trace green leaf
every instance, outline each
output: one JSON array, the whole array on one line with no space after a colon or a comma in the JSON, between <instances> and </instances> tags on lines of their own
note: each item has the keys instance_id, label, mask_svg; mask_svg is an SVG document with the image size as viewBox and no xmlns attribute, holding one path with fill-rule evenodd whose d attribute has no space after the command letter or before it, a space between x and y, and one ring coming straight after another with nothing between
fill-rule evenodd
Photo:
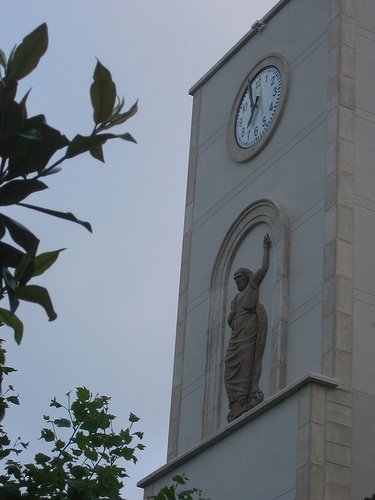
<instances>
[{"instance_id":1,"label":"green leaf","mask_svg":"<svg viewBox=\"0 0 375 500\"><path fill-rule=\"evenodd\" d=\"M89 222L79 220L70 212L62 212L44 208L24 203L18 203L17 205L25 207L34 210L59 218L70 221L74 222L83 226L92 233L92 228Z\"/></svg>"},{"instance_id":2,"label":"green leaf","mask_svg":"<svg viewBox=\"0 0 375 500\"><path fill-rule=\"evenodd\" d=\"M61 427L68 428L71 426L71 422L67 419L63 418L59 419L55 419L54 421L54 423L57 427Z\"/></svg>"},{"instance_id":3,"label":"green leaf","mask_svg":"<svg viewBox=\"0 0 375 500\"><path fill-rule=\"evenodd\" d=\"M54 310L49 294L46 288L36 285L28 285L26 286L19 286L16 291L16 296L18 299L30 302L35 303L43 307L48 315L49 321L53 321L57 318L57 314Z\"/></svg>"},{"instance_id":4,"label":"green leaf","mask_svg":"<svg viewBox=\"0 0 375 500\"><path fill-rule=\"evenodd\" d=\"M21 259L16 269L14 276L17 281L19 281L19 285L24 285L30 280L33 275L34 271L34 260L29 254L25 254Z\"/></svg>"},{"instance_id":5,"label":"green leaf","mask_svg":"<svg viewBox=\"0 0 375 500\"><path fill-rule=\"evenodd\" d=\"M11 312L5 309L1 308L0 309L0 322L10 327L14 330L14 336L15 340L18 345L21 343L23 334L23 324L15 314L11 314Z\"/></svg>"},{"instance_id":6,"label":"green leaf","mask_svg":"<svg viewBox=\"0 0 375 500\"><path fill-rule=\"evenodd\" d=\"M48 186L42 182L36 179L28 180L30 179L25 179L21 180L13 180L5 184L0 187L0 206L12 205L23 200L31 194L48 188Z\"/></svg>"},{"instance_id":7,"label":"green leaf","mask_svg":"<svg viewBox=\"0 0 375 500\"><path fill-rule=\"evenodd\" d=\"M70 144L67 149L66 156L68 159L73 157L89 151L94 157L100 159L99 154L96 157L97 152L92 153L94 149L97 148L107 142L107 140L119 138L123 140L132 142L136 144L136 140L128 133L120 134L104 133L106 134L99 134L87 136L83 136L78 134L73 138Z\"/></svg>"},{"instance_id":8,"label":"green leaf","mask_svg":"<svg viewBox=\"0 0 375 500\"><path fill-rule=\"evenodd\" d=\"M92 157L104 163L104 157L102 144L97 144L89 150L90 153Z\"/></svg>"},{"instance_id":9,"label":"green leaf","mask_svg":"<svg viewBox=\"0 0 375 500\"><path fill-rule=\"evenodd\" d=\"M187 484L186 483L188 479L185 475L176 475L172 477L172 481L181 485Z\"/></svg>"},{"instance_id":10,"label":"green leaf","mask_svg":"<svg viewBox=\"0 0 375 500\"><path fill-rule=\"evenodd\" d=\"M42 140L42 136L40 130L36 129L30 129L23 132L17 132L17 135L26 139L35 140Z\"/></svg>"},{"instance_id":11,"label":"green leaf","mask_svg":"<svg viewBox=\"0 0 375 500\"><path fill-rule=\"evenodd\" d=\"M17 130L21 133L15 136L9 147L9 163L6 181L20 176L24 176L33 172L40 172L45 168L53 155L59 150L69 145L69 140L58 130L53 128L46 124L44 115L37 115L26 120L22 130ZM22 137L23 132L28 133L32 129L39 130L41 138Z\"/></svg>"},{"instance_id":12,"label":"green leaf","mask_svg":"<svg viewBox=\"0 0 375 500\"><path fill-rule=\"evenodd\" d=\"M8 63L7 80L19 80L25 77L36 67L40 59L47 49L48 43L48 34L47 25L43 23L31 33L25 37L20 45L16 49L11 59Z\"/></svg>"},{"instance_id":13,"label":"green leaf","mask_svg":"<svg viewBox=\"0 0 375 500\"><path fill-rule=\"evenodd\" d=\"M129 417L129 421L132 423L138 422L140 420L139 417L138 418L135 414L131 413L130 413Z\"/></svg>"},{"instance_id":14,"label":"green leaf","mask_svg":"<svg viewBox=\"0 0 375 500\"><path fill-rule=\"evenodd\" d=\"M91 394L89 390L85 387L78 387L76 390L76 394L77 400L81 402L85 402L89 401Z\"/></svg>"},{"instance_id":15,"label":"green leaf","mask_svg":"<svg viewBox=\"0 0 375 500\"><path fill-rule=\"evenodd\" d=\"M0 65L4 67L5 69L6 65L6 57L4 52L0 48Z\"/></svg>"},{"instance_id":16,"label":"green leaf","mask_svg":"<svg viewBox=\"0 0 375 500\"><path fill-rule=\"evenodd\" d=\"M116 86L112 80L111 73L98 60L94 72L93 77L94 81L91 86L90 91L92 105L94 110L93 117L96 124L102 123L104 121L111 115L115 104L116 96Z\"/></svg>"},{"instance_id":17,"label":"green leaf","mask_svg":"<svg viewBox=\"0 0 375 500\"><path fill-rule=\"evenodd\" d=\"M54 441L54 434L52 430L47 428L43 428L41 431L41 439L44 439L46 442L50 442Z\"/></svg>"},{"instance_id":18,"label":"green leaf","mask_svg":"<svg viewBox=\"0 0 375 500\"><path fill-rule=\"evenodd\" d=\"M35 256L39 243L39 239L25 227L21 224L14 220L8 217L3 214L0 214L0 220L6 227L8 231L13 240L30 254Z\"/></svg>"},{"instance_id":19,"label":"green leaf","mask_svg":"<svg viewBox=\"0 0 375 500\"><path fill-rule=\"evenodd\" d=\"M42 453L37 453L35 456L35 460L36 464L43 465L45 465L50 459L50 457Z\"/></svg>"},{"instance_id":20,"label":"green leaf","mask_svg":"<svg viewBox=\"0 0 375 500\"><path fill-rule=\"evenodd\" d=\"M0 241L0 259L6 267L11 267L16 268L25 254L18 249L4 242ZM0 226L1 228L1 221Z\"/></svg>"},{"instance_id":21,"label":"green leaf","mask_svg":"<svg viewBox=\"0 0 375 500\"><path fill-rule=\"evenodd\" d=\"M96 135L84 136L77 134L72 140L67 149L66 153L66 157L69 158L79 155L85 152L91 151L92 149L97 147L105 143L108 138L104 135Z\"/></svg>"},{"instance_id":22,"label":"green leaf","mask_svg":"<svg viewBox=\"0 0 375 500\"><path fill-rule=\"evenodd\" d=\"M7 401L13 404L17 405L21 404L19 402L19 398L16 396L10 396L6 398Z\"/></svg>"},{"instance_id":23,"label":"green leaf","mask_svg":"<svg viewBox=\"0 0 375 500\"><path fill-rule=\"evenodd\" d=\"M47 270L54 264L58 257L60 253L65 250L64 248L58 250L42 253L35 257L34 264L34 269L33 276L38 276L42 274Z\"/></svg>"},{"instance_id":24,"label":"green leaf","mask_svg":"<svg viewBox=\"0 0 375 500\"><path fill-rule=\"evenodd\" d=\"M119 113L115 116L110 118L106 124L104 126L98 127L98 130L102 130L110 128L119 125L123 123L135 115L138 110L138 101L136 101L136 103L127 111L123 113Z\"/></svg>"}]
</instances>

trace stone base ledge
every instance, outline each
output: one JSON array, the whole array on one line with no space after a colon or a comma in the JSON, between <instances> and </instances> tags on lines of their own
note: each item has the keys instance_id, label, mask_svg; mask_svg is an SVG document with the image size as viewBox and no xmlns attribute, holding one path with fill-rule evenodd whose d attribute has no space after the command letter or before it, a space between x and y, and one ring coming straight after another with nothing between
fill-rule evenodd
<instances>
[{"instance_id":1,"label":"stone base ledge","mask_svg":"<svg viewBox=\"0 0 375 500\"><path fill-rule=\"evenodd\" d=\"M312 384L320 385L331 388L335 388L339 385L337 380L320 374L313 373L309 373L267 399L260 404L248 412L202 441L197 445L182 454L156 470L137 483L137 487L144 488L172 471L176 468L192 459L206 449L212 446L244 425L258 417L300 390L307 385Z\"/></svg>"}]
</instances>

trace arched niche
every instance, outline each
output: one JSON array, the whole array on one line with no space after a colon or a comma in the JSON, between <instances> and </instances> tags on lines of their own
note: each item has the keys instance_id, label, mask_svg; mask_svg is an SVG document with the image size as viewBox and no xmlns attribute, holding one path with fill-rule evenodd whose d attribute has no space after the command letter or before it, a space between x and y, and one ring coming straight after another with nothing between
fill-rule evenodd
<instances>
[{"instance_id":1,"label":"arched niche","mask_svg":"<svg viewBox=\"0 0 375 500\"><path fill-rule=\"evenodd\" d=\"M228 336L226 321L229 299L228 295L230 275L237 256L244 242L262 225L264 232L269 232L272 239L271 262L268 279L270 284L268 293L273 295L269 299L272 309L269 319L267 342L269 355L268 365L269 375L269 392L266 396L274 394L285 386L286 378L286 355L287 333L289 254L289 223L284 209L276 202L267 199L263 199L255 202L242 212L229 229L221 245L215 261L211 277L209 300L209 318L207 340L207 352L205 378L205 392L203 414L203 439L222 428L228 408L224 403L223 371L224 355L226 347L226 336ZM243 262L241 267L251 267L248 262ZM259 246L259 255L261 260L261 240Z\"/></svg>"}]
</instances>

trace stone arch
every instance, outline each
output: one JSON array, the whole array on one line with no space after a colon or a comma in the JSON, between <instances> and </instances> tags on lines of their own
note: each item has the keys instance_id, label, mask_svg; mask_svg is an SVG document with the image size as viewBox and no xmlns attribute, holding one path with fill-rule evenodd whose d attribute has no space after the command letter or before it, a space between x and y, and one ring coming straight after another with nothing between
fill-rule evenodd
<instances>
[{"instance_id":1,"label":"stone arch","mask_svg":"<svg viewBox=\"0 0 375 500\"><path fill-rule=\"evenodd\" d=\"M263 223L269 225L273 235L272 243L274 264L273 287L273 301L272 322L269 326L268 333L272 346L271 390L273 394L285 387L286 381L286 361L289 263L289 223L286 213L279 203L267 199L263 199L254 202L240 214L229 229L221 245L214 264L211 277L209 297L209 316L207 342L207 351L205 377L205 390L203 414L203 438L207 437L219 429L221 420L221 398L223 387L223 381L222 377L223 369L226 316L227 287L229 272L235 256L243 240L252 230L256 226Z\"/></svg>"}]
</instances>

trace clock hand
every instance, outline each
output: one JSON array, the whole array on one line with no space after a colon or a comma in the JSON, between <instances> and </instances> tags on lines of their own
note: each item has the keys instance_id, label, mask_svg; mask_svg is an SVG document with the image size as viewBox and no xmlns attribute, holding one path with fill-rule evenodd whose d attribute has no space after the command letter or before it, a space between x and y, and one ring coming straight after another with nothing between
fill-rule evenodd
<instances>
[{"instance_id":1,"label":"clock hand","mask_svg":"<svg viewBox=\"0 0 375 500\"><path fill-rule=\"evenodd\" d=\"M247 128L249 127L253 117L255 113L256 108L258 107L257 104L260 97L259 94L256 98L255 103L253 101L253 104L251 106L251 112L250 117L247 124Z\"/></svg>"}]
</instances>

